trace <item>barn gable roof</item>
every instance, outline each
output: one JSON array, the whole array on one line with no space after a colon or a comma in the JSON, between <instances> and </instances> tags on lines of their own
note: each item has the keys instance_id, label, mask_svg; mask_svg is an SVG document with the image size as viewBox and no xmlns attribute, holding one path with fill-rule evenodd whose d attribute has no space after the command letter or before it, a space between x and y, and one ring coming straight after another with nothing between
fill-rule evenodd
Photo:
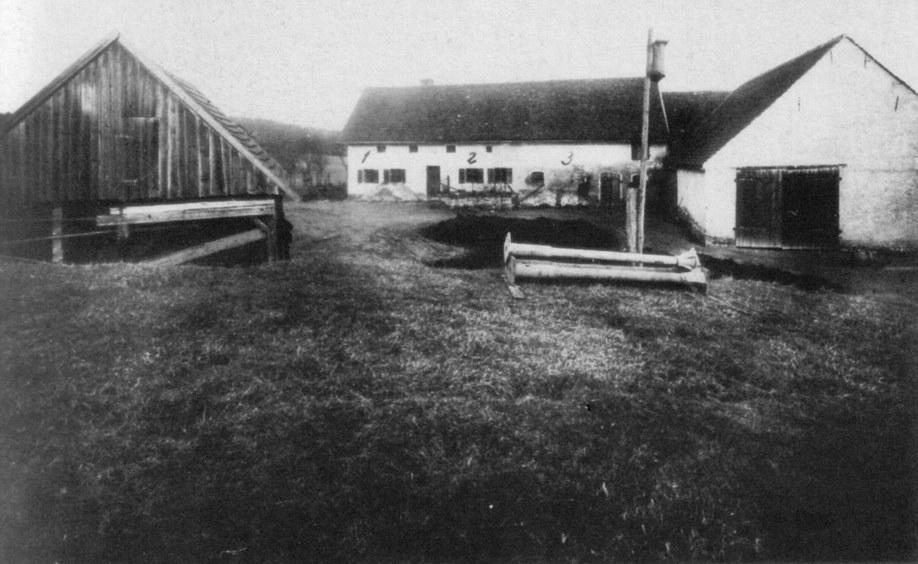
<instances>
[{"instance_id":1,"label":"barn gable roof","mask_svg":"<svg viewBox=\"0 0 918 564\"><path fill-rule=\"evenodd\" d=\"M611 142L630 143L640 136L642 108L643 78L615 78L609 79L575 80L489 84L433 85L406 87L369 88L364 91L345 128L343 136L346 143L439 143L516 141ZM666 142L666 129L655 85L651 98L651 119L650 138L652 143Z\"/></svg>"},{"instance_id":2,"label":"barn gable roof","mask_svg":"<svg viewBox=\"0 0 918 564\"><path fill-rule=\"evenodd\" d=\"M696 128L681 139L673 148L672 159L680 164L687 164L700 166L724 146L777 100L819 60L845 36L838 36L746 82L735 90Z\"/></svg>"},{"instance_id":3,"label":"barn gable roof","mask_svg":"<svg viewBox=\"0 0 918 564\"><path fill-rule=\"evenodd\" d=\"M194 113L211 127L280 189L298 200L300 196L289 187L285 179L283 167L272 158L244 128L229 118L198 90L188 82L178 78L144 57L134 48L126 44L118 33L114 33L95 46L78 59L12 114L0 127L4 133L16 126L20 121L49 98L61 87L104 52L117 44L141 64L168 89L174 94Z\"/></svg>"},{"instance_id":4,"label":"barn gable roof","mask_svg":"<svg viewBox=\"0 0 918 564\"><path fill-rule=\"evenodd\" d=\"M915 92L911 87L881 64L856 42L845 35L840 35L744 83L725 98L722 103L699 124L674 140L669 160L678 165L700 167L767 109L814 66L826 53L843 40L849 41L891 76L911 91Z\"/></svg>"}]
</instances>

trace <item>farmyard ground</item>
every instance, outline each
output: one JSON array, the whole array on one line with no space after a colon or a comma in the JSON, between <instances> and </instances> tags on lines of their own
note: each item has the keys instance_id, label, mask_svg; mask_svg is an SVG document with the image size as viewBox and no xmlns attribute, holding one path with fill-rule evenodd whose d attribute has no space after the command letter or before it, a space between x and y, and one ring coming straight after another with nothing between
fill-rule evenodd
<instances>
[{"instance_id":1,"label":"farmyard ground","mask_svg":"<svg viewBox=\"0 0 918 564\"><path fill-rule=\"evenodd\" d=\"M478 252L424 237L456 229L450 213L415 204L299 203L287 210L297 232L291 263L242 268L186 267L156 269L126 264L68 266L0 261L0 560L5 561L528 561L552 562L654 559L881 559L910 557L915 547L914 307L910 302L729 277L712 278L707 295L671 289L591 284L525 284L526 301L511 300L497 267L485 260L463 260ZM648 239L662 251L678 238L659 228Z\"/></svg>"}]
</instances>

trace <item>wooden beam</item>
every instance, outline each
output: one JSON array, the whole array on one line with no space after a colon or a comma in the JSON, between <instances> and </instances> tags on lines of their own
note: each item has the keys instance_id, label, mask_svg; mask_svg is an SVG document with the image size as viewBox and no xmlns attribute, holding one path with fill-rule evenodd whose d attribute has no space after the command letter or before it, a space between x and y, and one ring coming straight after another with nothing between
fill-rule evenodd
<instances>
[{"instance_id":1,"label":"wooden beam","mask_svg":"<svg viewBox=\"0 0 918 564\"><path fill-rule=\"evenodd\" d=\"M519 278L556 279L562 278L608 280L638 282L686 284L698 287L706 287L706 279L703 271L700 267L687 272L663 271L655 268L566 263L532 260L515 260L508 263L508 270L512 270L508 275L508 280L515 280Z\"/></svg>"},{"instance_id":2,"label":"wooden beam","mask_svg":"<svg viewBox=\"0 0 918 564\"><path fill-rule=\"evenodd\" d=\"M585 260L613 262L638 263L648 265L668 266L688 271L700 266L700 261L694 248L678 256L644 254L599 250L562 248L543 245L513 243L509 232L504 242L504 263L511 256L520 257L581 259Z\"/></svg>"},{"instance_id":3,"label":"wooden beam","mask_svg":"<svg viewBox=\"0 0 918 564\"><path fill-rule=\"evenodd\" d=\"M110 208L110 214L96 216L97 226L115 226L123 224L144 224L183 221L191 221L237 217L273 216L275 212L275 204L273 199L257 199L210 202L200 202L127 206L116 208Z\"/></svg>"},{"instance_id":4,"label":"wooden beam","mask_svg":"<svg viewBox=\"0 0 918 564\"><path fill-rule=\"evenodd\" d=\"M193 247L150 261L147 263L155 266L171 266L181 264L226 250L261 240L265 239L265 235L259 228L212 241Z\"/></svg>"}]
</instances>

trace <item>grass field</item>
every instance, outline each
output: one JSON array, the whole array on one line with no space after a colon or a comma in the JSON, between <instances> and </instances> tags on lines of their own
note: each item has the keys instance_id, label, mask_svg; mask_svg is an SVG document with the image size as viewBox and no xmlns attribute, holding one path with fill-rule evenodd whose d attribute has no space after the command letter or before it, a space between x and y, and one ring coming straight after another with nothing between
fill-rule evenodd
<instances>
[{"instance_id":1,"label":"grass field","mask_svg":"<svg viewBox=\"0 0 918 564\"><path fill-rule=\"evenodd\" d=\"M593 284L524 284L525 301L510 299L498 268L470 257L495 244L484 228L475 249L434 241L423 234L450 234L450 214L418 205L298 203L287 212L296 229L292 262L243 268L185 267L154 269L137 265L59 266L0 261L0 561L254 561L518 561L555 562L664 559L905 559L916 554L914 306L757 280L711 279L707 295L678 290Z\"/></svg>"}]
</instances>

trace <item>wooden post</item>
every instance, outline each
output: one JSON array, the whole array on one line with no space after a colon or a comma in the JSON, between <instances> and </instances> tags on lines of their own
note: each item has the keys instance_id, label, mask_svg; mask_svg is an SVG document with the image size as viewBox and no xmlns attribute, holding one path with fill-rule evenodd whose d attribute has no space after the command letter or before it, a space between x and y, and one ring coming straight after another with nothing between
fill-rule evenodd
<instances>
[{"instance_id":1,"label":"wooden post","mask_svg":"<svg viewBox=\"0 0 918 564\"><path fill-rule=\"evenodd\" d=\"M637 188L629 181L626 193L626 230L628 249L629 253L637 253Z\"/></svg>"},{"instance_id":2,"label":"wooden post","mask_svg":"<svg viewBox=\"0 0 918 564\"><path fill-rule=\"evenodd\" d=\"M278 206L279 199L275 196L275 203L272 215L268 223L269 228L266 241L267 245L268 260L271 262L276 262L279 256L278 249L278 230L282 212L279 213Z\"/></svg>"},{"instance_id":3,"label":"wooden post","mask_svg":"<svg viewBox=\"0 0 918 564\"><path fill-rule=\"evenodd\" d=\"M61 207L56 207L52 209L52 263L62 263L64 259L63 238L62 240L63 230L63 211Z\"/></svg>"},{"instance_id":4,"label":"wooden post","mask_svg":"<svg viewBox=\"0 0 918 564\"><path fill-rule=\"evenodd\" d=\"M650 71L652 55L653 29L649 28L648 32L647 53L647 61L645 70L642 113L640 176L640 183L637 196L636 211L636 224L635 247L631 252L643 253L644 241L644 231L646 199L647 171L649 152L649 115L651 80Z\"/></svg>"}]
</instances>

